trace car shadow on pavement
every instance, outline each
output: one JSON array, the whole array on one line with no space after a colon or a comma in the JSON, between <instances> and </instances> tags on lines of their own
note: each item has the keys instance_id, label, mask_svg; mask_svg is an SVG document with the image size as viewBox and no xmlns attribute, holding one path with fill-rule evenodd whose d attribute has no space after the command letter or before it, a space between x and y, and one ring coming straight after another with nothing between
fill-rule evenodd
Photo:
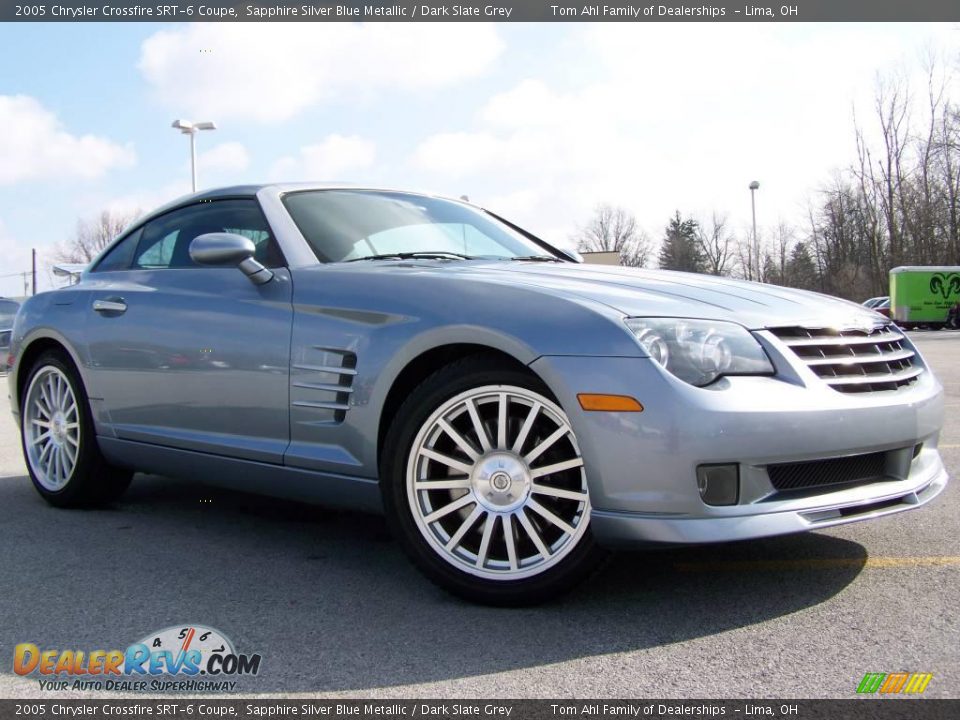
<instances>
[{"instance_id":1,"label":"car shadow on pavement","mask_svg":"<svg viewBox=\"0 0 960 720\"><path fill-rule=\"evenodd\" d=\"M34 492L27 478L0 478L0 588L0 617L4 618L0 640L0 662L10 667L14 643L33 642L46 649L121 649L152 632L173 625L197 623L215 627L232 639L238 652L262 654L261 675L240 680L236 692L347 692L468 677L681 642L759 623L815 606L837 594L856 578L868 557L860 544L818 533L728 545L615 555L595 577L556 603L520 610L486 608L462 602L433 587L407 562L380 518L259 497L139 474L125 497L111 509L69 512L48 507Z\"/></svg>"}]
</instances>

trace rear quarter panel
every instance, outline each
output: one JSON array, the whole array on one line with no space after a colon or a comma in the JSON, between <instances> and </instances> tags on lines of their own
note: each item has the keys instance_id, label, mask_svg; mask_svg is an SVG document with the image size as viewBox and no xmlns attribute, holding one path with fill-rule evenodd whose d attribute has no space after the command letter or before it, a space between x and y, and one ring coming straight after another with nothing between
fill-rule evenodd
<instances>
[{"instance_id":1,"label":"rear quarter panel","mask_svg":"<svg viewBox=\"0 0 960 720\"><path fill-rule=\"evenodd\" d=\"M25 301L17 315L12 334L10 352L14 359L8 377L8 395L13 413L19 417L20 399L17 389L24 383L31 368L37 341L49 340L56 342L64 347L78 369L90 399L95 422L99 422L98 403L100 397L91 385L88 369L89 359L84 338L88 292L79 285L55 291L38 294Z\"/></svg>"}]
</instances>

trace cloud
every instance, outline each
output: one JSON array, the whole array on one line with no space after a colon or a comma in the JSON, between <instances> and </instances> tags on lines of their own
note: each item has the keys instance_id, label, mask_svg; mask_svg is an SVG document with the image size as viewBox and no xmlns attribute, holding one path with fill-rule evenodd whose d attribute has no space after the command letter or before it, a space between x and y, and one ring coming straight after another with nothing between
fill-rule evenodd
<instances>
[{"instance_id":1,"label":"cloud","mask_svg":"<svg viewBox=\"0 0 960 720\"><path fill-rule=\"evenodd\" d=\"M758 223L773 225L779 217L802 224L806 197L853 157L852 107L869 112L876 74L913 50L915 39L881 26L770 26L762 33L747 25L659 24L655 30L633 24L597 23L574 30L566 51L577 56L576 71L561 79L547 74L522 77L477 105L472 122L444 129L422 139L410 155L410 163L425 172L428 182L449 185L496 210L500 200L504 212L534 230L568 234L601 202L620 204L635 212L642 226L658 236L673 210L703 216L714 210L728 214L735 229L749 221L750 199L747 184L755 178L762 182L757 201Z\"/></svg>"},{"instance_id":2,"label":"cloud","mask_svg":"<svg viewBox=\"0 0 960 720\"><path fill-rule=\"evenodd\" d=\"M0 185L8 185L23 181L72 177L87 179L99 178L112 168L134 165L135 156L131 146L122 146L104 138L92 135L75 136L66 131L56 116L34 98L22 95L0 95Z\"/></svg>"},{"instance_id":3,"label":"cloud","mask_svg":"<svg viewBox=\"0 0 960 720\"><path fill-rule=\"evenodd\" d=\"M78 217L86 217L97 214L102 211L107 211L116 216L133 220L165 204L191 192L189 173L184 171L183 179L164 183L156 186L133 189L121 194L112 194L101 189L82 193L74 197L71 206Z\"/></svg>"},{"instance_id":4,"label":"cloud","mask_svg":"<svg viewBox=\"0 0 960 720\"><path fill-rule=\"evenodd\" d=\"M318 104L376 98L385 92L435 89L476 77L488 70L505 47L494 25L473 23L454 24L324 23L196 23L184 28L157 32L143 42L138 67L159 101L177 113L185 113L199 119L235 117L269 123L287 120Z\"/></svg>"},{"instance_id":5,"label":"cloud","mask_svg":"<svg viewBox=\"0 0 960 720\"><path fill-rule=\"evenodd\" d=\"M304 180L339 180L348 179L348 175L372 167L376 156L376 147L373 142L355 135L347 136L332 134L319 143L302 147L297 156L285 156L278 160L273 166L270 172L271 179L283 181Z\"/></svg>"},{"instance_id":6,"label":"cloud","mask_svg":"<svg viewBox=\"0 0 960 720\"><path fill-rule=\"evenodd\" d=\"M437 134L426 139L415 150L413 161L421 168L455 177L460 177L487 171L503 162L503 157L510 144L510 139L497 137L487 132L453 132Z\"/></svg>"},{"instance_id":7,"label":"cloud","mask_svg":"<svg viewBox=\"0 0 960 720\"><path fill-rule=\"evenodd\" d=\"M205 173L229 172L240 172L246 170L250 163L250 156L244 145L238 142L225 142L199 154L198 159L198 168Z\"/></svg>"}]
</instances>

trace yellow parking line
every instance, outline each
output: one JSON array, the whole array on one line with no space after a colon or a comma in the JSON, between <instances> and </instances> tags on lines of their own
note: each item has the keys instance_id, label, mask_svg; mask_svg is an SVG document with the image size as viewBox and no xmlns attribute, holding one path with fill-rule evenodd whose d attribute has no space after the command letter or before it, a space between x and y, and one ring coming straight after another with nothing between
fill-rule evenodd
<instances>
[{"instance_id":1,"label":"yellow parking line","mask_svg":"<svg viewBox=\"0 0 960 720\"><path fill-rule=\"evenodd\" d=\"M830 558L787 560L768 560L690 563L676 563L675 568L683 572L697 572L759 570L768 571L822 569L829 569L841 567L889 568L912 567L960 567L960 556L920 556L916 557L879 557L857 558Z\"/></svg>"}]
</instances>

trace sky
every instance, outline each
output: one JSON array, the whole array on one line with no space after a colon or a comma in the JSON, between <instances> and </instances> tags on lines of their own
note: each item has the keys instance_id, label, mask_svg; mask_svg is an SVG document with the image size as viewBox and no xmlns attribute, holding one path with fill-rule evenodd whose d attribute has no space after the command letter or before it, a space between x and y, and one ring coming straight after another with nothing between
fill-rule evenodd
<instances>
[{"instance_id":1,"label":"sky","mask_svg":"<svg viewBox=\"0 0 960 720\"><path fill-rule=\"evenodd\" d=\"M782 221L800 224L817 189L854 158L853 113L868 123L877 73L905 73L921 103L923 58L932 50L955 62L960 55L960 27L948 24L757 24L753 23L347 24L343 23L95 24L0 24L0 295L23 295L22 271L29 269L31 247L40 256L40 290L51 284L47 268L56 245L68 241L78 221L106 209L126 213L146 211L189 191L188 139L169 127L174 118L216 121L218 129L198 136L200 187L267 181L343 180L468 197L557 244L568 242L599 202L623 205L656 240L674 211L704 219L714 212L727 216L731 228L744 231L750 224L750 181L757 180L757 221L762 231Z\"/></svg>"}]
</instances>

